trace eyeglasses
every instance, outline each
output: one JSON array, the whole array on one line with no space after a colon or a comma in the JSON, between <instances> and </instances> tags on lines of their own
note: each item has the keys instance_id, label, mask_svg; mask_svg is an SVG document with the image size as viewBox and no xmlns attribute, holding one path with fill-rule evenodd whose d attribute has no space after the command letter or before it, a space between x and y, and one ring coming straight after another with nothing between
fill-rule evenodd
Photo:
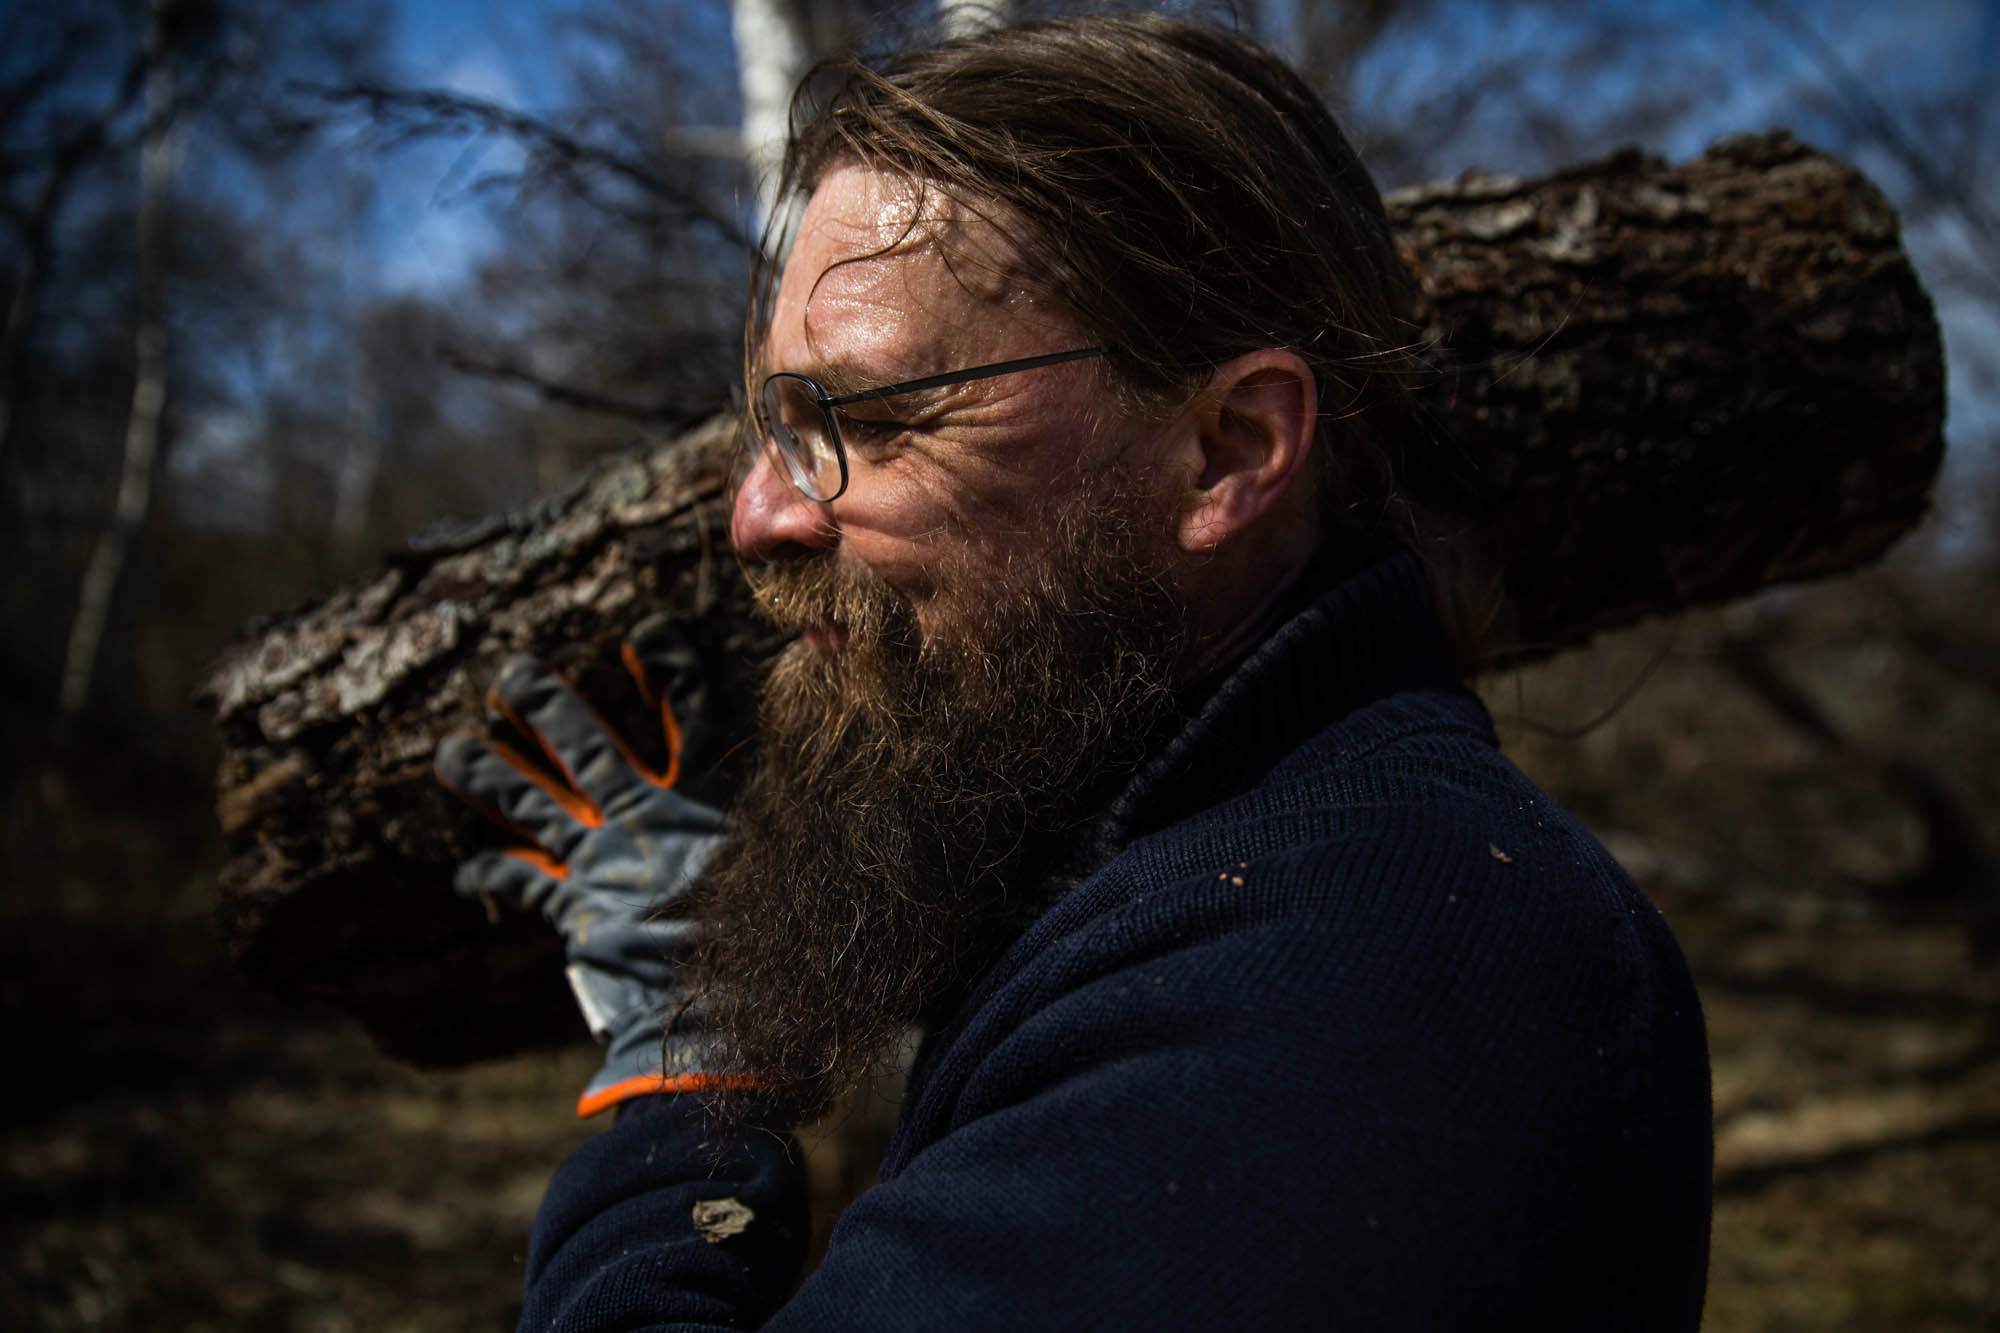
<instances>
[{"instance_id":1,"label":"eyeglasses","mask_svg":"<svg viewBox=\"0 0 2000 1333\"><path fill-rule=\"evenodd\" d=\"M1009 374L1102 355L1104 349L1095 347L1004 361L839 395L829 395L819 383L806 375L780 371L765 378L760 393L764 438L796 488L810 500L825 503L838 498L848 486L849 470L840 427L842 406Z\"/></svg>"}]
</instances>

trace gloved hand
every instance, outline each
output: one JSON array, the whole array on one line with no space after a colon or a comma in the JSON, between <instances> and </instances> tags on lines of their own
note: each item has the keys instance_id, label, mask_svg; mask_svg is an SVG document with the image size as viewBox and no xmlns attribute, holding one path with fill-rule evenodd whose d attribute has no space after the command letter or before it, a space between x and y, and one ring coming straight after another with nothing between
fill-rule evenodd
<instances>
[{"instance_id":1,"label":"gloved hand","mask_svg":"<svg viewBox=\"0 0 2000 1333\"><path fill-rule=\"evenodd\" d=\"M531 656L509 661L487 699L540 754L531 757L495 738L459 733L444 738L433 760L441 783L526 844L479 853L461 864L453 881L456 892L521 910L540 910L565 940L568 979L591 1032L607 1046L605 1063L578 1100L578 1115L588 1116L639 1094L699 1089L715 1079L715 1052L690 1005L676 962L692 939L693 924L675 906L725 828L723 815L672 790L679 769L680 735L672 707L647 669L684 645L650 621L625 646L625 663L648 703L658 708L670 758L663 772L651 769L564 681Z\"/></svg>"}]
</instances>

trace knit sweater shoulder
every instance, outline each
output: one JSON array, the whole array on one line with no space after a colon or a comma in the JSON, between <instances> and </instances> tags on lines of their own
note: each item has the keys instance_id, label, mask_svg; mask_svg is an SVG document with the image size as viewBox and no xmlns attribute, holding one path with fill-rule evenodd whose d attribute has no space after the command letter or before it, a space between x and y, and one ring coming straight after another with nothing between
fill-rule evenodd
<instances>
[{"instance_id":1,"label":"knit sweater shoulder","mask_svg":"<svg viewBox=\"0 0 2000 1333\"><path fill-rule=\"evenodd\" d=\"M805 1228L797 1150L781 1135L752 1135L717 1158L695 1109L672 1097L646 1099L564 1166L546 1197L531 1247L524 1328L636 1328L754 1324L786 1328L1695 1328L1709 1239L1709 1076L1700 1012L1684 963L1662 918L1599 844L1501 755L1480 703L1452 681L1421 570L1404 558L1344 581L1287 624L1240 667L1122 798L1106 823L1104 863L1044 914L924 1043L879 1180L840 1219L821 1267L792 1291ZM739 1235L708 1241L691 1221L698 1201L726 1196L753 1213Z\"/></svg>"}]
</instances>

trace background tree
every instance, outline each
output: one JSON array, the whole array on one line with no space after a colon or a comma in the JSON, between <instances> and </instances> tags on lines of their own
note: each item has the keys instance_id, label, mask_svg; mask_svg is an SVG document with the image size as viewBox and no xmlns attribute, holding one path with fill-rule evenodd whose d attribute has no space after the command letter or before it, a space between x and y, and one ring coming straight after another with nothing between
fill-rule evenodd
<instances>
[{"instance_id":1,"label":"background tree","mask_svg":"<svg viewBox=\"0 0 2000 1333\"><path fill-rule=\"evenodd\" d=\"M184 49L207 35L170 0L151 0L142 54L145 89L136 228L138 304L133 386L117 489L109 517L94 546L82 578L63 663L56 718L60 742L86 703L113 596L136 537L151 510L162 421L167 395L167 341L163 296L166 256L165 213L173 168L175 118L178 114L175 69Z\"/></svg>"},{"instance_id":2,"label":"background tree","mask_svg":"<svg viewBox=\"0 0 2000 1333\"><path fill-rule=\"evenodd\" d=\"M146 591L119 585L127 553L157 541L182 515L154 513L149 493L183 441L244 413L261 388L253 375L259 342L287 321L323 318L299 283L315 210L298 209L292 227L256 227L250 220L297 172L280 84L293 71L354 67L363 54L356 38L337 23L246 3L232 8L184 0L138 9L106 2L14 13L3 149L6 210L16 229L0 260L9 311L4 454L0 459L7 522L0 554L37 577L10 580L0 615L8 629L2 671L21 697L44 701L40 728L18 715L5 725L28 757L39 751L50 716L82 723L93 677L109 684L110 716L129 727L142 669L127 610ZM345 199L329 189L313 195L322 227ZM162 682L162 704L181 686ZM290 281L259 283L282 270Z\"/></svg>"}]
</instances>

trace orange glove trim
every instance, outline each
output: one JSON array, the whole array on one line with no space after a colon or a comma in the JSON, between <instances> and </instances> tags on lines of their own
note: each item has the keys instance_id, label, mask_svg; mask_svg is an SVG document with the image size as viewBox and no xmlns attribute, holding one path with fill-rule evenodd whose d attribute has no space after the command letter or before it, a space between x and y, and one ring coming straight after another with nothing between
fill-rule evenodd
<instances>
[{"instance_id":1,"label":"orange glove trim","mask_svg":"<svg viewBox=\"0 0 2000 1333\"><path fill-rule=\"evenodd\" d=\"M600 808L576 787L566 768L560 769L572 784L567 786L554 780L544 768L524 754L496 738L488 737L484 742L488 748L540 789L580 824L589 829L602 827L604 818ZM521 725L509 710L504 710L517 727ZM525 734L540 740L532 730L524 728Z\"/></svg>"},{"instance_id":2,"label":"orange glove trim","mask_svg":"<svg viewBox=\"0 0 2000 1333\"><path fill-rule=\"evenodd\" d=\"M542 764L531 760L503 742L489 737L486 742L490 748L546 793L584 826L593 830L602 826L603 818L601 810L584 792L566 763L547 743L538 731L526 722L499 694L497 688L488 692L488 705L498 712L525 738L533 743L543 760ZM547 770L551 768L562 775L565 785L559 785L548 779Z\"/></svg>"},{"instance_id":3,"label":"orange glove trim","mask_svg":"<svg viewBox=\"0 0 2000 1333\"><path fill-rule=\"evenodd\" d=\"M625 744L621 735L607 728L607 733L633 768L643 777L657 787L672 788L678 780L682 745L681 733L670 703L663 693L655 689L633 644L628 640L621 644L621 660L644 702L659 711L668 757L665 772L656 772L638 759Z\"/></svg>"},{"instance_id":4,"label":"orange glove trim","mask_svg":"<svg viewBox=\"0 0 2000 1333\"><path fill-rule=\"evenodd\" d=\"M578 1118L587 1118L625 1101L641 1096L665 1093L697 1092L719 1086L755 1088L761 1081L749 1076L726 1076L701 1073L683 1073L674 1075L659 1074L638 1076L580 1096L577 1106Z\"/></svg>"},{"instance_id":5,"label":"orange glove trim","mask_svg":"<svg viewBox=\"0 0 2000 1333\"><path fill-rule=\"evenodd\" d=\"M553 862L553 856L528 829L484 801L473 797L449 781L433 767L433 777L437 783L480 816L492 824L528 844L522 851L539 851ZM497 750L505 750L509 756L509 765L528 773L545 791L549 791L546 781L520 766L526 762L523 757L489 737L476 737L484 744Z\"/></svg>"},{"instance_id":6,"label":"orange glove trim","mask_svg":"<svg viewBox=\"0 0 2000 1333\"><path fill-rule=\"evenodd\" d=\"M503 849L504 854L528 865L549 877L558 881L566 880L569 873L568 864L557 860L548 852L538 846Z\"/></svg>"}]
</instances>

